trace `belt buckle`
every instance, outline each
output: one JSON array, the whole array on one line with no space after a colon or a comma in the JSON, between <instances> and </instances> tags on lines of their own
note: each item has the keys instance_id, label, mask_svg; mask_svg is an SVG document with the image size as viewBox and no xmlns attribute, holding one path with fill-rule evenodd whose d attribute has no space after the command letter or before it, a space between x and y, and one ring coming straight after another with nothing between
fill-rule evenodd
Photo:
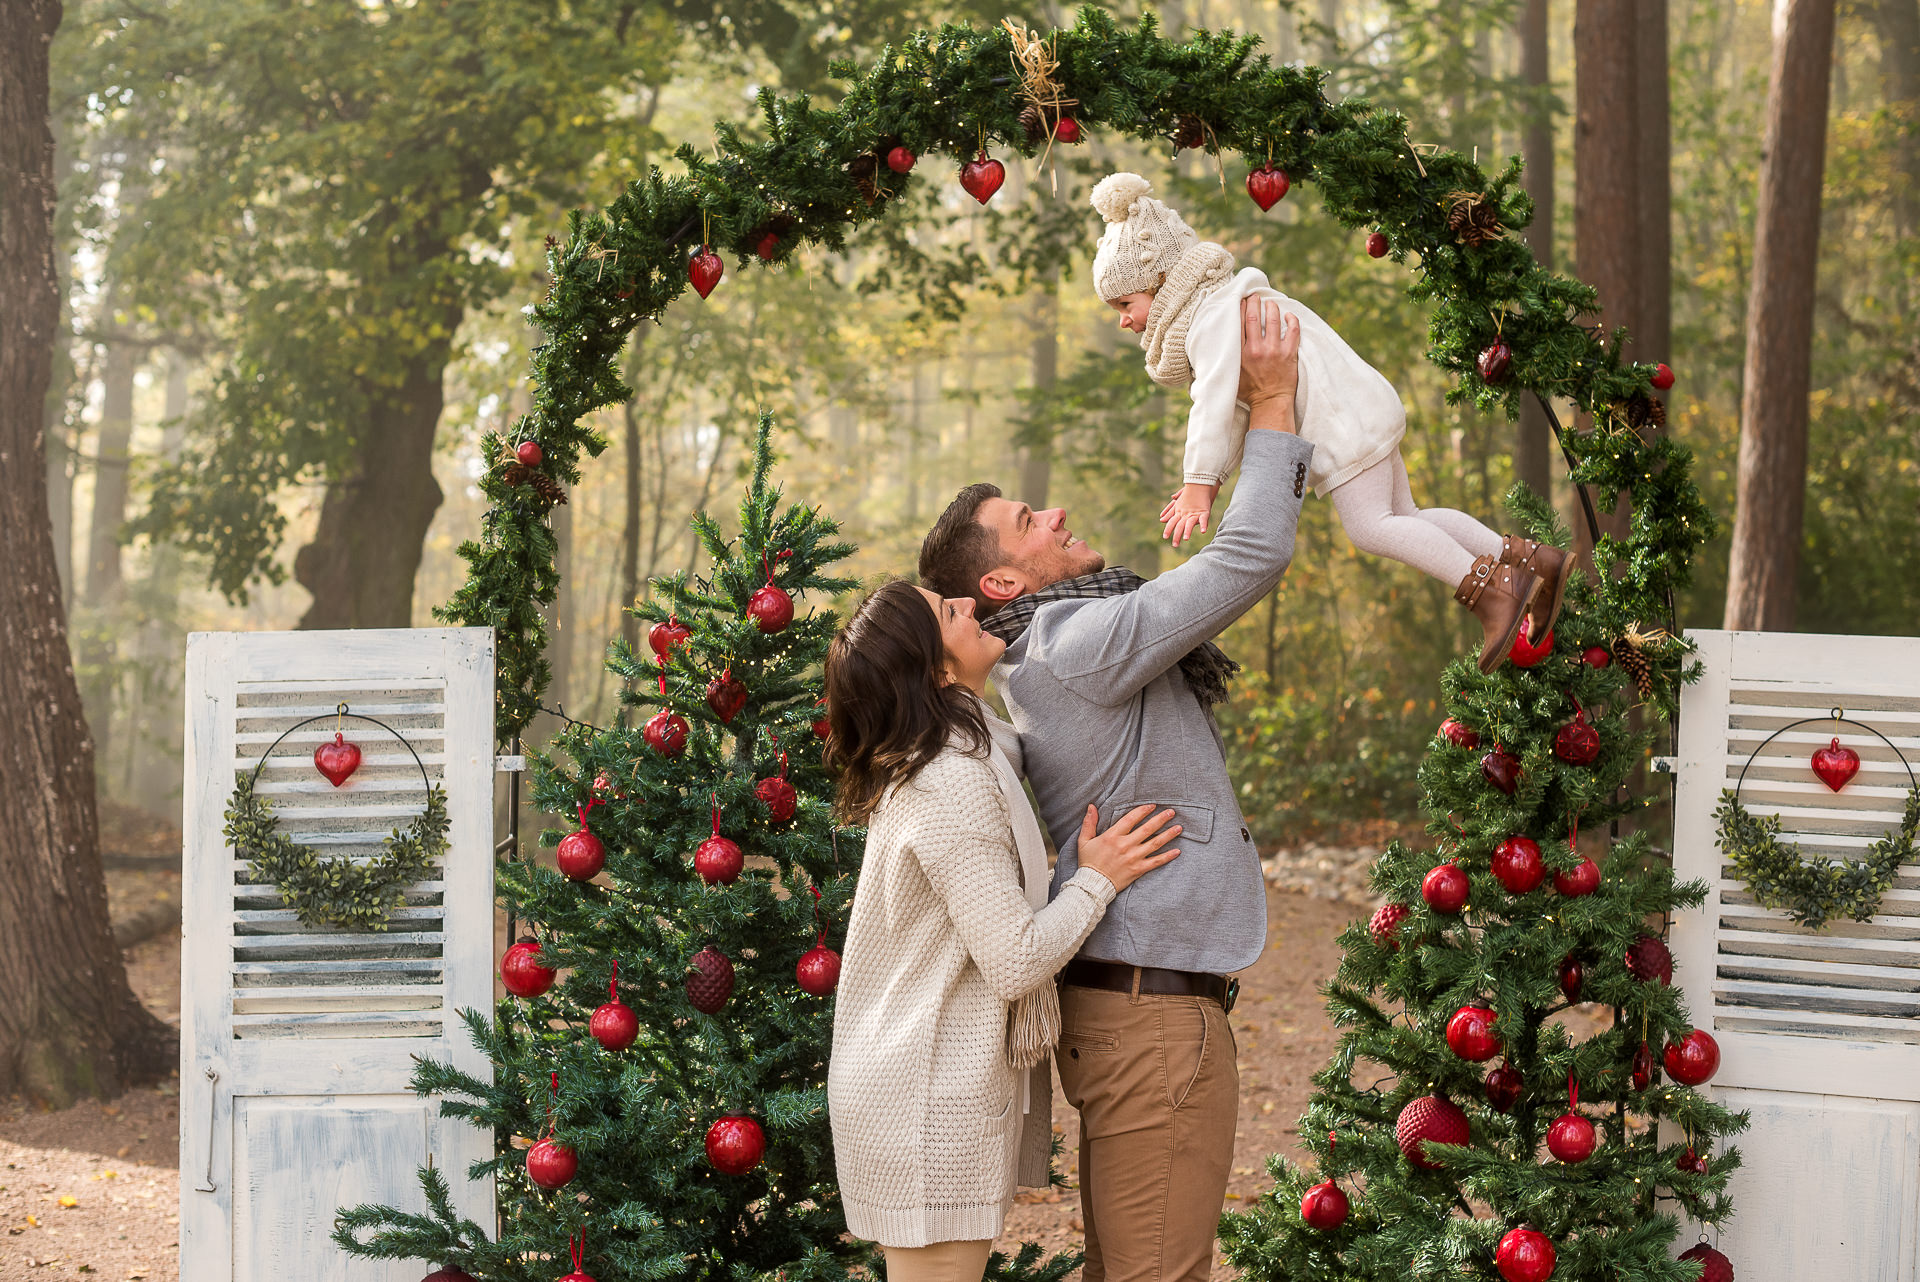
<instances>
[{"instance_id":1,"label":"belt buckle","mask_svg":"<svg viewBox=\"0 0 1920 1282\"><path fill-rule=\"evenodd\" d=\"M1223 1005L1225 1013L1231 1013L1235 1006L1240 988L1240 983L1237 977L1228 979L1225 999Z\"/></svg>"}]
</instances>

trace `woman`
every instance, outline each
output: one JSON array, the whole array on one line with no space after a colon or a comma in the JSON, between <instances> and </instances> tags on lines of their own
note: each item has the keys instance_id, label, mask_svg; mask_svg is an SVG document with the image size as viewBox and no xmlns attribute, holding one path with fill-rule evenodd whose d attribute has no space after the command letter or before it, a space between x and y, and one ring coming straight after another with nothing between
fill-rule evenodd
<instances>
[{"instance_id":1,"label":"woman","mask_svg":"<svg viewBox=\"0 0 1920 1282\"><path fill-rule=\"evenodd\" d=\"M1170 812L1141 806L1097 836L1098 813L1089 805L1081 833L1079 869L1049 905L1045 853L1037 822L1018 781L1018 736L983 704L986 678L1005 645L978 627L970 600L946 600L899 580L872 593L834 641L826 664L831 756L842 772L838 806L842 820L869 826L863 868L848 927L827 1085L837 1168L849 1229L885 1248L888 1282L978 1282L1012 1199L1024 1121L1043 1155L1052 1136L1045 1060L1060 1029L1054 974L1073 956L1119 889L1177 856Z\"/></svg>"}]
</instances>

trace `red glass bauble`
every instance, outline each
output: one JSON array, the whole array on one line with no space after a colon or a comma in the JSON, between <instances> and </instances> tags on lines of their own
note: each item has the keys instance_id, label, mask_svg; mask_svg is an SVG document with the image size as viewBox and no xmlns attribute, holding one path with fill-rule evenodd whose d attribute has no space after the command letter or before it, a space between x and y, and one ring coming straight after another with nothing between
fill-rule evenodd
<instances>
[{"instance_id":1,"label":"red glass bauble","mask_svg":"<svg viewBox=\"0 0 1920 1282\"><path fill-rule=\"evenodd\" d=\"M813 996L824 997L832 994L836 988L841 968L841 959L838 952L819 944L802 955L796 966L796 982L801 989Z\"/></svg>"},{"instance_id":2,"label":"red glass bauble","mask_svg":"<svg viewBox=\"0 0 1920 1282\"><path fill-rule=\"evenodd\" d=\"M744 867L744 858L740 847L727 837L715 833L703 841L696 850L693 861L695 870L706 884L728 885L737 879Z\"/></svg>"},{"instance_id":3,"label":"red glass bauble","mask_svg":"<svg viewBox=\"0 0 1920 1282\"><path fill-rule=\"evenodd\" d=\"M797 794L791 783L782 777L774 776L759 780L755 789L756 796L767 808L772 822L783 823L793 818L797 805Z\"/></svg>"},{"instance_id":4,"label":"red glass bauble","mask_svg":"<svg viewBox=\"0 0 1920 1282\"><path fill-rule=\"evenodd\" d=\"M1378 258L1384 257L1389 251L1389 243L1385 234L1379 231L1373 231L1366 239L1366 251L1371 257Z\"/></svg>"},{"instance_id":5,"label":"red glass bauble","mask_svg":"<svg viewBox=\"0 0 1920 1282\"><path fill-rule=\"evenodd\" d=\"M896 145L887 152L886 163L893 172L901 174L909 172L914 166L917 160L916 154L904 145Z\"/></svg>"},{"instance_id":6,"label":"red glass bauble","mask_svg":"<svg viewBox=\"0 0 1920 1282\"><path fill-rule=\"evenodd\" d=\"M1290 179L1286 172L1269 164L1249 173L1246 182L1247 193L1263 212L1268 210L1286 195L1290 187Z\"/></svg>"},{"instance_id":7,"label":"red glass bauble","mask_svg":"<svg viewBox=\"0 0 1920 1282\"><path fill-rule=\"evenodd\" d=\"M1500 1054L1502 1048L1500 1040L1494 1030L1495 1013L1490 1009L1474 1006L1462 1006L1455 1011L1448 1023L1445 1036L1449 1046L1460 1058L1473 1062L1484 1062Z\"/></svg>"},{"instance_id":8,"label":"red glass bauble","mask_svg":"<svg viewBox=\"0 0 1920 1282\"><path fill-rule=\"evenodd\" d=\"M1399 949L1398 932L1401 924L1411 911L1406 905L1390 903L1383 905L1374 912L1369 921L1369 932L1378 945L1395 951Z\"/></svg>"},{"instance_id":9,"label":"red glass bauble","mask_svg":"<svg viewBox=\"0 0 1920 1282\"><path fill-rule=\"evenodd\" d=\"M1438 733L1451 745L1464 749L1471 749L1479 746L1480 738L1478 734L1455 719L1450 717L1441 724Z\"/></svg>"},{"instance_id":10,"label":"red glass bauble","mask_svg":"<svg viewBox=\"0 0 1920 1282\"><path fill-rule=\"evenodd\" d=\"M1076 144L1082 139L1082 130L1076 118L1069 116L1063 116L1058 120L1054 133L1055 140L1064 144Z\"/></svg>"},{"instance_id":11,"label":"red glass bauble","mask_svg":"<svg viewBox=\"0 0 1920 1282\"><path fill-rule=\"evenodd\" d=\"M1554 646L1555 635L1551 627L1537 645L1530 638L1530 621L1524 620L1510 650L1509 658L1517 666L1528 669L1552 653Z\"/></svg>"},{"instance_id":12,"label":"red glass bauble","mask_svg":"<svg viewBox=\"0 0 1920 1282\"><path fill-rule=\"evenodd\" d=\"M538 963L539 947L538 940L526 935L506 950L499 965L503 985L510 994L523 998L536 997L548 990L557 978L557 969L546 967Z\"/></svg>"},{"instance_id":13,"label":"red glass bauble","mask_svg":"<svg viewBox=\"0 0 1920 1282\"><path fill-rule=\"evenodd\" d=\"M1677 1259L1701 1262L1699 1282L1734 1282L1735 1274L1729 1258L1703 1242L1682 1253Z\"/></svg>"},{"instance_id":14,"label":"red glass bauble","mask_svg":"<svg viewBox=\"0 0 1920 1282\"><path fill-rule=\"evenodd\" d=\"M667 621L657 622L649 631L649 646L660 659L666 659L673 649L687 641L691 634L690 629L674 618Z\"/></svg>"},{"instance_id":15,"label":"red glass bauble","mask_svg":"<svg viewBox=\"0 0 1920 1282\"><path fill-rule=\"evenodd\" d=\"M1545 877L1545 870L1538 844L1524 835L1510 835L1497 845L1491 857L1491 867L1494 875L1511 894L1525 894L1538 887Z\"/></svg>"},{"instance_id":16,"label":"red glass bauble","mask_svg":"<svg viewBox=\"0 0 1920 1282\"><path fill-rule=\"evenodd\" d=\"M666 710L662 710L649 719L644 726L643 736L649 747L662 756L677 757L684 752L690 729L687 722L676 713Z\"/></svg>"},{"instance_id":17,"label":"red glass bauble","mask_svg":"<svg viewBox=\"0 0 1920 1282\"><path fill-rule=\"evenodd\" d=\"M765 261L773 261L779 250L780 239L777 232L767 231L755 245L756 254Z\"/></svg>"},{"instance_id":18,"label":"red glass bauble","mask_svg":"<svg viewBox=\"0 0 1920 1282\"><path fill-rule=\"evenodd\" d=\"M518 462L529 469L539 467L544 457L542 448L537 441L528 440L522 442L516 447L515 456Z\"/></svg>"},{"instance_id":19,"label":"red glass bauble","mask_svg":"<svg viewBox=\"0 0 1920 1282\"><path fill-rule=\"evenodd\" d=\"M1300 1211L1303 1220L1310 1228L1325 1232L1339 1228L1346 1221L1349 1211L1349 1202L1344 1192L1330 1179L1308 1189L1302 1199Z\"/></svg>"},{"instance_id":20,"label":"red glass bauble","mask_svg":"<svg viewBox=\"0 0 1920 1282\"><path fill-rule=\"evenodd\" d=\"M1592 1156L1597 1144L1597 1138L1594 1126L1588 1119L1576 1113L1569 1112L1558 1117L1549 1128L1547 1146L1554 1157L1563 1162L1573 1164L1583 1162Z\"/></svg>"},{"instance_id":21,"label":"red glass bauble","mask_svg":"<svg viewBox=\"0 0 1920 1282\"><path fill-rule=\"evenodd\" d=\"M1524 1077L1509 1065L1501 1065L1486 1073L1483 1084L1487 1100L1490 1106L1500 1113L1510 1113L1519 1100L1524 1088Z\"/></svg>"},{"instance_id":22,"label":"red glass bauble","mask_svg":"<svg viewBox=\"0 0 1920 1282\"><path fill-rule=\"evenodd\" d=\"M1662 362L1657 364L1655 371L1650 380L1652 385L1656 390L1665 391L1671 389L1675 381L1675 376L1673 371L1666 363Z\"/></svg>"},{"instance_id":23,"label":"red glass bauble","mask_svg":"<svg viewBox=\"0 0 1920 1282\"><path fill-rule=\"evenodd\" d=\"M558 1279L558 1282L596 1282L596 1280L583 1272L577 1270Z\"/></svg>"},{"instance_id":24,"label":"red glass bauble","mask_svg":"<svg viewBox=\"0 0 1920 1282\"><path fill-rule=\"evenodd\" d=\"M1607 649L1598 645L1589 647L1583 651L1582 659L1587 665L1596 669L1603 669L1609 666L1611 662L1611 654Z\"/></svg>"},{"instance_id":25,"label":"red glass bauble","mask_svg":"<svg viewBox=\"0 0 1920 1282\"><path fill-rule=\"evenodd\" d=\"M549 1190L556 1190L573 1181L578 1169L578 1158L572 1149L550 1138L540 1140L527 1150L525 1165L529 1178L539 1187Z\"/></svg>"},{"instance_id":26,"label":"red glass bauble","mask_svg":"<svg viewBox=\"0 0 1920 1282\"><path fill-rule=\"evenodd\" d=\"M1522 770L1521 761L1516 755L1502 748L1495 748L1483 756L1480 763L1483 776L1489 783L1507 795L1514 795Z\"/></svg>"},{"instance_id":27,"label":"red glass bauble","mask_svg":"<svg viewBox=\"0 0 1920 1282\"><path fill-rule=\"evenodd\" d=\"M1642 982L1657 980L1664 985L1671 984L1673 969L1672 956L1665 942L1656 936L1643 934L1635 939L1625 950L1624 962L1629 973Z\"/></svg>"},{"instance_id":28,"label":"red glass bauble","mask_svg":"<svg viewBox=\"0 0 1920 1282\"><path fill-rule=\"evenodd\" d=\"M639 1032L639 1021L636 1013L622 1002L612 1000L598 1007L590 1018L589 1033L608 1051L621 1051L634 1043Z\"/></svg>"},{"instance_id":29,"label":"red glass bauble","mask_svg":"<svg viewBox=\"0 0 1920 1282\"><path fill-rule=\"evenodd\" d=\"M1424 1169L1439 1169L1440 1163L1427 1160L1422 1144L1428 1140L1445 1144L1467 1144L1470 1139L1470 1130L1465 1113L1450 1101L1440 1096L1430 1095L1415 1099L1403 1108L1396 1122L1396 1140L1403 1154L1411 1164Z\"/></svg>"},{"instance_id":30,"label":"red glass bauble","mask_svg":"<svg viewBox=\"0 0 1920 1282\"><path fill-rule=\"evenodd\" d=\"M720 281L724 273L724 265L720 256L703 246L702 251L691 259L689 265L689 278L694 288L703 300L707 298Z\"/></svg>"},{"instance_id":31,"label":"red glass bauble","mask_svg":"<svg viewBox=\"0 0 1920 1282\"><path fill-rule=\"evenodd\" d=\"M1819 749L1812 754L1811 765L1813 770L1832 791L1838 792L1853 778L1860 768L1860 758L1854 750L1842 746L1837 738L1833 738L1829 746Z\"/></svg>"},{"instance_id":32,"label":"red glass bauble","mask_svg":"<svg viewBox=\"0 0 1920 1282\"><path fill-rule=\"evenodd\" d=\"M338 788L355 772L361 763L362 755L360 747L345 741L342 733L337 731L333 741L319 745L314 751L313 759L316 769L327 778L333 787Z\"/></svg>"},{"instance_id":33,"label":"red glass bauble","mask_svg":"<svg viewBox=\"0 0 1920 1282\"><path fill-rule=\"evenodd\" d=\"M1576 710L1575 720L1561 727L1556 735L1553 748L1555 756L1565 762L1575 765L1590 765L1598 756L1602 744L1597 731L1587 723L1584 710Z\"/></svg>"},{"instance_id":34,"label":"red glass bauble","mask_svg":"<svg viewBox=\"0 0 1920 1282\"><path fill-rule=\"evenodd\" d=\"M975 159L965 163L960 170L959 180L962 187L981 204L986 204L1005 182L1005 168L998 160L989 158L983 149Z\"/></svg>"},{"instance_id":35,"label":"red glass bauble","mask_svg":"<svg viewBox=\"0 0 1920 1282\"><path fill-rule=\"evenodd\" d=\"M760 1163L765 1151L765 1137L761 1127L753 1118L742 1116L727 1116L719 1119L710 1126L705 1139L706 1152L712 1165L724 1175L743 1175Z\"/></svg>"},{"instance_id":36,"label":"red glass bauble","mask_svg":"<svg viewBox=\"0 0 1920 1282\"><path fill-rule=\"evenodd\" d=\"M685 986L689 1001L695 1009L709 1015L717 1013L726 1003L735 985L735 972L731 961L714 947L708 945L690 959L690 969L686 977Z\"/></svg>"},{"instance_id":37,"label":"red glass bauble","mask_svg":"<svg viewBox=\"0 0 1920 1282\"><path fill-rule=\"evenodd\" d=\"M1559 964L1557 974L1558 984L1569 1003L1579 1003L1584 983L1584 965L1569 952Z\"/></svg>"},{"instance_id":38,"label":"red glass bauble","mask_svg":"<svg viewBox=\"0 0 1920 1282\"><path fill-rule=\"evenodd\" d=\"M1556 1252L1551 1240L1545 1235L1526 1226L1508 1232L1501 1240L1496 1250L1495 1264L1506 1282L1544 1282L1552 1276L1556 1262Z\"/></svg>"},{"instance_id":39,"label":"red glass bauble","mask_svg":"<svg viewBox=\"0 0 1920 1282\"><path fill-rule=\"evenodd\" d=\"M1449 862L1434 867L1423 879L1421 893L1425 903L1436 913L1451 914L1459 912L1466 902L1469 890L1469 881L1466 873L1453 863Z\"/></svg>"},{"instance_id":40,"label":"red glass bauble","mask_svg":"<svg viewBox=\"0 0 1920 1282\"><path fill-rule=\"evenodd\" d=\"M1649 1088L1657 1078L1657 1065L1651 1049L1646 1042L1642 1041L1632 1057L1631 1080L1634 1089L1643 1091Z\"/></svg>"},{"instance_id":41,"label":"red glass bauble","mask_svg":"<svg viewBox=\"0 0 1920 1282\"><path fill-rule=\"evenodd\" d=\"M818 739L824 741L830 737L831 733L830 721L824 716L814 720L811 724L811 732Z\"/></svg>"},{"instance_id":42,"label":"red glass bauble","mask_svg":"<svg viewBox=\"0 0 1920 1282\"><path fill-rule=\"evenodd\" d=\"M562 837L556 852L556 862L560 871L568 878L577 881L588 881L598 874L605 865L605 848L600 839L588 830L582 828Z\"/></svg>"},{"instance_id":43,"label":"red glass bauble","mask_svg":"<svg viewBox=\"0 0 1920 1282\"><path fill-rule=\"evenodd\" d=\"M1717 1070L1720 1060L1720 1053L1715 1039L1704 1030L1694 1029L1678 1042L1666 1045L1663 1059L1666 1072L1675 1081L1687 1086L1696 1086L1709 1080Z\"/></svg>"},{"instance_id":44,"label":"red glass bauble","mask_svg":"<svg viewBox=\"0 0 1920 1282\"><path fill-rule=\"evenodd\" d=\"M1491 385L1496 385L1505 381L1511 370L1513 354L1511 347L1503 341L1497 341L1481 351L1476 361L1476 368L1483 381Z\"/></svg>"},{"instance_id":45,"label":"red glass bauble","mask_svg":"<svg viewBox=\"0 0 1920 1282\"><path fill-rule=\"evenodd\" d=\"M787 592L774 584L768 583L756 590L750 598L746 612L762 633L773 634L782 631L791 623L794 613L793 599Z\"/></svg>"},{"instance_id":46,"label":"red glass bauble","mask_svg":"<svg viewBox=\"0 0 1920 1282\"><path fill-rule=\"evenodd\" d=\"M1599 866L1589 857L1584 857L1574 869L1553 874L1556 892L1566 897L1578 897L1590 894L1598 889L1601 878Z\"/></svg>"},{"instance_id":47,"label":"red glass bauble","mask_svg":"<svg viewBox=\"0 0 1920 1282\"><path fill-rule=\"evenodd\" d=\"M1677 1171L1697 1175L1705 1175L1709 1173L1709 1164L1707 1159L1697 1153L1690 1145L1676 1158L1675 1165Z\"/></svg>"},{"instance_id":48,"label":"red glass bauble","mask_svg":"<svg viewBox=\"0 0 1920 1282\"><path fill-rule=\"evenodd\" d=\"M748 690L745 684L733 676L729 667L719 676L710 681L706 689L706 701L709 707L723 723L730 723L744 707L748 700Z\"/></svg>"},{"instance_id":49,"label":"red glass bauble","mask_svg":"<svg viewBox=\"0 0 1920 1282\"><path fill-rule=\"evenodd\" d=\"M452 1265L446 1265L423 1278L421 1282L474 1282L470 1274Z\"/></svg>"}]
</instances>

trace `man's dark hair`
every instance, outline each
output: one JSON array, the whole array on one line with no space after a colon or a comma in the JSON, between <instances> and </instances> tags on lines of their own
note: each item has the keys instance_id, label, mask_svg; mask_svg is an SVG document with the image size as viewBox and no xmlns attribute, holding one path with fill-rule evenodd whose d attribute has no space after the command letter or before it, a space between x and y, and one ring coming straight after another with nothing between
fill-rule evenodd
<instances>
[{"instance_id":1,"label":"man's dark hair","mask_svg":"<svg viewBox=\"0 0 1920 1282\"><path fill-rule=\"evenodd\" d=\"M1000 488L986 483L977 483L963 488L948 506L923 541L919 558L919 574L923 586L943 598L969 598L975 600L977 617L986 618L1002 604L980 595L980 579L1003 562L998 535L978 521L978 510L987 499L1001 497Z\"/></svg>"}]
</instances>

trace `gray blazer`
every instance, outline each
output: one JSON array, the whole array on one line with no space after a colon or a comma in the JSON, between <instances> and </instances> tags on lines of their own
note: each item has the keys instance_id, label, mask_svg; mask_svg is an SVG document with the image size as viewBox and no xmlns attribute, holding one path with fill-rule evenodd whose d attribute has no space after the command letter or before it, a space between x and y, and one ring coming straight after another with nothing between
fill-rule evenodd
<instances>
[{"instance_id":1,"label":"gray blazer","mask_svg":"<svg viewBox=\"0 0 1920 1282\"><path fill-rule=\"evenodd\" d=\"M1227 973L1252 965L1264 948L1266 928L1265 890L1256 848L1241 816L1214 718L1190 690L1177 665L1186 652L1216 635L1275 588L1290 562L1312 446L1291 433L1250 431L1235 493L1211 543L1193 558L1125 596L1048 602L998 664L993 675L1021 737L1026 772L1059 855L1053 893L1077 870L1077 838L1087 803L1098 804L1103 827L1142 802L1174 808L1184 831L1175 842L1182 855L1122 891L1080 950L1083 957L1182 970Z\"/></svg>"}]
</instances>

